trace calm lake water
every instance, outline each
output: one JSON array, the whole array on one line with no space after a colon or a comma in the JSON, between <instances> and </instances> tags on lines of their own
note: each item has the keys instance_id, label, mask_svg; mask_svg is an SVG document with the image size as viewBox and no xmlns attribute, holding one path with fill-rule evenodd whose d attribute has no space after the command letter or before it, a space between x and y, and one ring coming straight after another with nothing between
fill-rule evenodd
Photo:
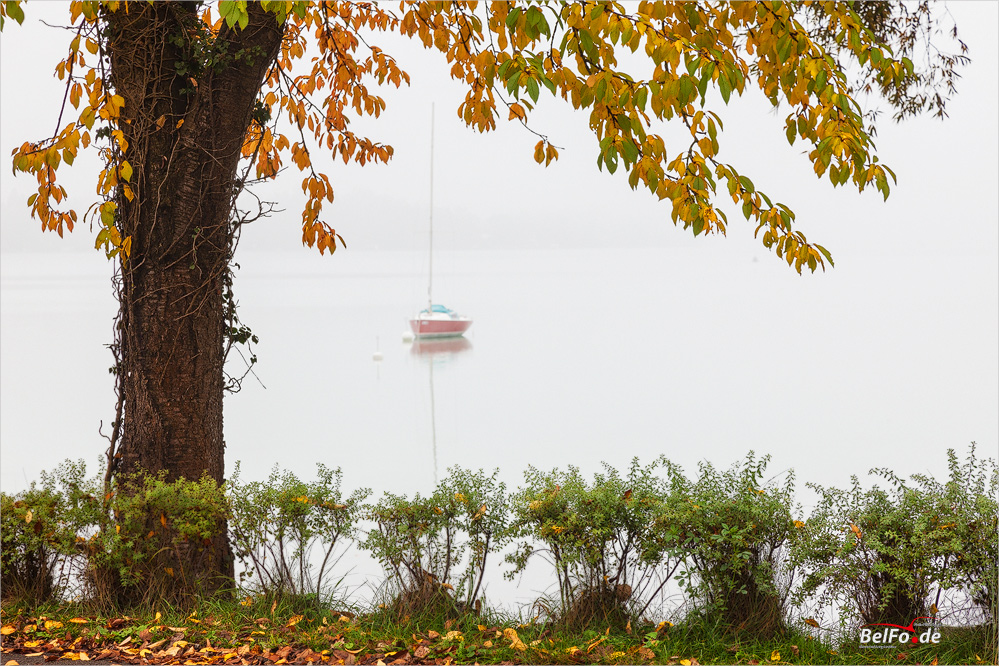
<instances>
[{"instance_id":1,"label":"calm lake water","mask_svg":"<svg viewBox=\"0 0 999 666\"><path fill-rule=\"evenodd\" d=\"M427 257L423 252L344 252L332 260L307 253L243 255L237 285L242 318L260 337L256 372L226 404L227 461L242 461L243 479L263 479L275 463L311 479L317 462L344 469L344 488L371 487L376 493L428 494L449 466L496 469L511 487L521 482L523 469L576 465L591 474L603 460L623 469L634 455L647 462L663 453L692 473L701 459L726 467L752 450L773 455L772 473L796 469L803 503L811 500L804 481L841 485L879 465L899 471L946 473L944 450L976 440L993 456L996 434L995 286L989 270L944 256L937 265L907 272L843 266L823 275L799 277L769 255L756 256L726 242L681 248L441 252L435 259L435 299L475 319L466 340L435 345L403 343L408 317L425 304ZM113 417L108 342L113 310L105 267L97 256L4 254L2 266L2 487L12 493L64 458L86 458L93 473L104 446L97 427ZM492 593L510 601L531 596L544 577L516 588L497 579ZM350 556L355 586L377 568L363 557Z\"/></svg>"}]
</instances>

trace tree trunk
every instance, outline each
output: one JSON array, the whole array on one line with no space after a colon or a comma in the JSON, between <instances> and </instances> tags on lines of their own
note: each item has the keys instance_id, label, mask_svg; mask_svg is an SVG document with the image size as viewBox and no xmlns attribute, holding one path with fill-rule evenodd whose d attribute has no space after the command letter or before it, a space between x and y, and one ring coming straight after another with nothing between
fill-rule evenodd
<instances>
[{"instance_id":1,"label":"tree trunk","mask_svg":"<svg viewBox=\"0 0 999 666\"><path fill-rule=\"evenodd\" d=\"M120 350L124 409L120 448L120 474L165 471L167 479L199 479L205 472L220 484L224 474L223 414L225 319L223 293L232 250L233 232L232 217L241 149L264 76L275 60L282 38L282 27L255 3L249 3L250 24L243 30L222 29L214 37L198 19L198 3L171 2L131 3L105 15L113 91L124 99L119 126L127 143L123 157L132 166L132 200L118 190L118 225L123 238L131 236L131 251L122 269ZM202 574L232 577L232 558L224 529Z\"/></svg>"}]
</instances>

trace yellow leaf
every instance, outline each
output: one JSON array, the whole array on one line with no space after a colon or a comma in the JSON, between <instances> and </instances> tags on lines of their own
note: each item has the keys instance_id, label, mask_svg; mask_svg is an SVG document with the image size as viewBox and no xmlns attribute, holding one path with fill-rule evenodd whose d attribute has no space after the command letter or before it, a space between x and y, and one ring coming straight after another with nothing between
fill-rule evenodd
<instances>
[{"instance_id":1,"label":"yellow leaf","mask_svg":"<svg viewBox=\"0 0 999 666\"><path fill-rule=\"evenodd\" d=\"M30 523L32 521L33 515L32 511L30 509L25 515L25 521L26 523Z\"/></svg>"},{"instance_id":2,"label":"yellow leaf","mask_svg":"<svg viewBox=\"0 0 999 666\"><path fill-rule=\"evenodd\" d=\"M484 647L489 648L493 647L493 642L490 640L488 640L483 643L483 645Z\"/></svg>"},{"instance_id":3,"label":"yellow leaf","mask_svg":"<svg viewBox=\"0 0 999 666\"><path fill-rule=\"evenodd\" d=\"M795 528L800 529L804 527L805 523L801 521L797 520L794 520L793 523Z\"/></svg>"},{"instance_id":4,"label":"yellow leaf","mask_svg":"<svg viewBox=\"0 0 999 666\"><path fill-rule=\"evenodd\" d=\"M518 636L516 630L512 628L506 628L503 632L505 638L511 642L511 647L519 651L526 651L527 647Z\"/></svg>"},{"instance_id":5,"label":"yellow leaf","mask_svg":"<svg viewBox=\"0 0 999 666\"><path fill-rule=\"evenodd\" d=\"M859 541L862 537L862 533L859 527L851 523L849 527Z\"/></svg>"},{"instance_id":6,"label":"yellow leaf","mask_svg":"<svg viewBox=\"0 0 999 666\"><path fill-rule=\"evenodd\" d=\"M166 118L165 114L159 117L155 123L158 129L162 129L165 123L166 119Z\"/></svg>"},{"instance_id":7,"label":"yellow leaf","mask_svg":"<svg viewBox=\"0 0 999 666\"><path fill-rule=\"evenodd\" d=\"M9 635L16 632L16 628L12 625L3 625L0 629L0 635Z\"/></svg>"},{"instance_id":8,"label":"yellow leaf","mask_svg":"<svg viewBox=\"0 0 999 666\"><path fill-rule=\"evenodd\" d=\"M128 161L123 161L120 167L119 172L123 180L130 181L131 176L133 172L133 168Z\"/></svg>"},{"instance_id":9,"label":"yellow leaf","mask_svg":"<svg viewBox=\"0 0 999 666\"><path fill-rule=\"evenodd\" d=\"M808 618L804 620L805 624L817 628L819 628L819 624L815 619L811 618Z\"/></svg>"},{"instance_id":10,"label":"yellow leaf","mask_svg":"<svg viewBox=\"0 0 999 666\"><path fill-rule=\"evenodd\" d=\"M90 661L89 657L87 653L83 651L82 650L79 654L79 660L84 661Z\"/></svg>"},{"instance_id":11,"label":"yellow leaf","mask_svg":"<svg viewBox=\"0 0 999 666\"><path fill-rule=\"evenodd\" d=\"M781 656L778 650L773 650L771 655L770 660L776 662L781 660Z\"/></svg>"},{"instance_id":12,"label":"yellow leaf","mask_svg":"<svg viewBox=\"0 0 999 666\"><path fill-rule=\"evenodd\" d=\"M683 666L691 666L691 660L687 659L683 659L678 662Z\"/></svg>"},{"instance_id":13,"label":"yellow leaf","mask_svg":"<svg viewBox=\"0 0 999 666\"><path fill-rule=\"evenodd\" d=\"M175 127L179 129L183 124L184 122L184 119L180 119L177 123Z\"/></svg>"},{"instance_id":14,"label":"yellow leaf","mask_svg":"<svg viewBox=\"0 0 999 666\"><path fill-rule=\"evenodd\" d=\"M293 627L305 617L302 615L296 615L290 618L286 626L289 627Z\"/></svg>"},{"instance_id":15,"label":"yellow leaf","mask_svg":"<svg viewBox=\"0 0 999 666\"><path fill-rule=\"evenodd\" d=\"M172 567L166 567L165 570L168 575L172 577L173 575L174 577L174 571Z\"/></svg>"},{"instance_id":16,"label":"yellow leaf","mask_svg":"<svg viewBox=\"0 0 999 666\"><path fill-rule=\"evenodd\" d=\"M3 664L5 665L3 666L18 666L18 662L15 660L9 660Z\"/></svg>"},{"instance_id":17,"label":"yellow leaf","mask_svg":"<svg viewBox=\"0 0 999 666\"><path fill-rule=\"evenodd\" d=\"M70 623L81 624L86 624L90 621L88 619L80 617L75 617L68 620Z\"/></svg>"},{"instance_id":18,"label":"yellow leaf","mask_svg":"<svg viewBox=\"0 0 999 666\"><path fill-rule=\"evenodd\" d=\"M58 629L63 627L63 623L58 621L48 620L44 622L44 628L47 630L54 629Z\"/></svg>"},{"instance_id":19,"label":"yellow leaf","mask_svg":"<svg viewBox=\"0 0 999 666\"><path fill-rule=\"evenodd\" d=\"M165 527L167 526L167 521L164 514L161 513L160 521L162 526Z\"/></svg>"}]
</instances>

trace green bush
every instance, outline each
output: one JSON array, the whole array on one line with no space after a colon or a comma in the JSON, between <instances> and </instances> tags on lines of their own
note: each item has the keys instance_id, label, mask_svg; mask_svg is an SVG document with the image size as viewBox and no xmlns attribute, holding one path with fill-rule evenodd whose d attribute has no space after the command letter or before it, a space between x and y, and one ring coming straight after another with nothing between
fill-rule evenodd
<instances>
[{"instance_id":1,"label":"green bush","mask_svg":"<svg viewBox=\"0 0 999 666\"><path fill-rule=\"evenodd\" d=\"M388 493L374 506L369 507L369 515L375 526L361 545L372 553L385 570L393 597L388 604L390 611L402 615L435 611L454 616L478 610L489 555L498 552L507 542L508 513L505 485L497 480L498 471L487 477L483 471L473 472L451 467L431 496L422 499L418 493L412 500Z\"/></svg>"},{"instance_id":2,"label":"green bush","mask_svg":"<svg viewBox=\"0 0 999 666\"><path fill-rule=\"evenodd\" d=\"M949 480L942 484L929 475L914 474L910 485L885 468L870 471L888 480L893 488L863 490L855 476L850 490L828 489L810 484L822 497L806 526L794 558L810 569L801 592L825 604L838 604L841 609L841 621L905 623L919 616L931 615L942 619L959 611L939 608L943 592L956 592L976 605L981 621L995 624L997 593L997 490L999 478L994 460L979 460L972 445L967 462L961 466L953 449L948 451ZM947 594L943 601L953 601L953 595Z\"/></svg>"},{"instance_id":3,"label":"green bush","mask_svg":"<svg viewBox=\"0 0 999 666\"><path fill-rule=\"evenodd\" d=\"M219 537L224 534L228 507L222 489L207 474L197 481L180 478L171 482L165 481L165 472L157 475L139 474L118 479L108 500L112 518L87 543L91 582L95 600L121 607L164 601L169 603L184 601L231 584L203 573L222 569L217 559L226 555L219 546Z\"/></svg>"},{"instance_id":4,"label":"green bush","mask_svg":"<svg viewBox=\"0 0 999 666\"><path fill-rule=\"evenodd\" d=\"M916 490L926 498L925 503L932 507L927 528L920 533L927 540L926 549L932 553L938 590L933 605L940 606L940 590L955 590L973 603L978 612L978 620L995 628L999 614L999 499L999 469L994 459L978 459L975 453L976 446L972 442L966 462L962 465L953 449L948 450L948 480L941 485L933 476L918 474L911 476ZM899 487L905 486L895 475L887 470L876 470L881 475L890 479ZM959 613L960 609L950 609L951 614ZM966 621L973 618L959 618Z\"/></svg>"},{"instance_id":5,"label":"green bush","mask_svg":"<svg viewBox=\"0 0 999 666\"><path fill-rule=\"evenodd\" d=\"M625 478L609 465L588 484L574 466L562 471L541 472L532 467L525 473L526 486L513 497L516 535L525 539L507 559L515 568L507 574L510 578L523 571L531 557L536 554L548 561L555 571L558 588L558 608L548 608L548 615L571 627L585 626L595 620L624 627L632 617L640 616L661 593L679 563L679 556L652 533L653 516L660 512L666 489L655 470L666 462L662 458L644 469L634 459Z\"/></svg>"},{"instance_id":6,"label":"green bush","mask_svg":"<svg viewBox=\"0 0 999 666\"><path fill-rule=\"evenodd\" d=\"M59 599L74 582L84 560L80 542L99 524L100 511L93 484L84 478L85 468L83 461L65 461L54 473L42 472L40 484L32 483L29 489L13 496L0 492L0 533L2 540L0 551L0 586L4 599L17 599L36 604Z\"/></svg>"},{"instance_id":7,"label":"green bush","mask_svg":"<svg viewBox=\"0 0 999 666\"><path fill-rule=\"evenodd\" d=\"M735 632L749 632L759 636L769 636L784 630L786 623L786 604L793 582L794 571L787 558L787 548L795 540L794 474L789 470L782 485L768 485L763 482L769 456L757 459L751 451L743 463L721 473L708 462L700 463L698 478L689 481L678 467L667 465L670 495L655 519L655 527L665 549L672 548L685 554L684 567L677 577L697 612Z\"/></svg>"},{"instance_id":8,"label":"green bush","mask_svg":"<svg viewBox=\"0 0 999 666\"><path fill-rule=\"evenodd\" d=\"M363 503L371 491L361 488L346 498L341 491L342 471L318 464L318 480L306 483L289 471L282 472L275 466L266 482L240 483L239 464L225 487L231 508L230 533L237 558L242 562L241 583L252 591L280 597L285 594L322 597L331 595L336 586L328 583L327 577L336 561L338 547L355 537ZM316 571L312 562L312 553L318 547L322 558Z\"/></svg>"}]
</instances>

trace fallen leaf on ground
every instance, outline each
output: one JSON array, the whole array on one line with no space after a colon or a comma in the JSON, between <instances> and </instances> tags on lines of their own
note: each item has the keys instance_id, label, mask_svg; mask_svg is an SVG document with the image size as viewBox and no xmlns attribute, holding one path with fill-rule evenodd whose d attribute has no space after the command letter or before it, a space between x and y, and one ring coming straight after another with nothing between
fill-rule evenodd
<instances>
[{"instance_id":1,"label":"fallen leaf on ground","mask_svg":"<svg viewBox=\"0 0 999 666\"><path fill-rule=\"evenodd\" d=\"M506 628L504 631L504 636L511 641L511 647L519 651L526 651L527 647L518 636L516 630L512 628Z\"/></svg>"}]
</instances>

